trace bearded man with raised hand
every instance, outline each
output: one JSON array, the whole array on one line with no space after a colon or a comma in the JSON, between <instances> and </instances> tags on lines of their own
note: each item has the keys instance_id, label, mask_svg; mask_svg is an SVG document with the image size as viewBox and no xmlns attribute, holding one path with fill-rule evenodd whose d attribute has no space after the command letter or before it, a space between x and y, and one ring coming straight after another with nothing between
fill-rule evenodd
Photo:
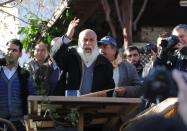
<instances>
[{"instance_id":1,"label":"bearded man with raised hand","mask_svg":"<svg viewBox=\"0 0 187 131\"><path fill-rule=\"evenodd\" d=\"M75 19L70 22L67 32L66 33L66 34L61 37L55 39L55 41L53 45L52 44L51 54L56 62L57 64L63 72L61 76L60 80L56 89L54 92L54 95L65 95L65 90L78 90L80 93L82 95L103 90L112 89L114 88L114 82L112 77L113 75L113 71L111 63L103 56L99 54L99 52L97 44L97 37L96 33L92 30L90 29L86 29L80 32L78 40L78 45L76 48L70 47L69 46L70 41L72 40L75 29L78 25L79 21L79 19ZM99 94L102 96L109 96L109 93L102 93L104 94Z\"/></svg>"}]
</instances>

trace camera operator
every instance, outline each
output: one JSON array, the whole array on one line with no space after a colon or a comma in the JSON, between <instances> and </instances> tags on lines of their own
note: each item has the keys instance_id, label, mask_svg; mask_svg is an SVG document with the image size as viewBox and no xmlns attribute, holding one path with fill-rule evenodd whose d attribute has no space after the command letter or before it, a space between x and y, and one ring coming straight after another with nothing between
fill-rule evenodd
<instances>
[{"instance_id":1,"label":"camera operator","mask_svg":"<svg viewBox=\"0 0 187 131\"><path fill-rule=\"evenodd\" d=\"M181 68L181 65L178 65L180 59L179 58L180 54L180 50L181 46L178 37L174 35L171 35L167 32L163 32L165 33L160 34L157 40L157 50L152 50L151 49L151 47L148 43L144 48L143 46L143 51L150 59L149 66L147 63L145 67L144 66L143 77L145 77L149 72L149 70L156 66L163 66L167 68L169 70L171 70L175 68L177 69ZM150 49L151 51L151 53L150 54ZM158 49L158 53L157 51Z\"/></svg>"},{"instance_id":2,"label":"camera operator","mask_svg":"<svg viewBox=\"0 0 187 131\"><path fill-rule=\"evenodd\" d=\"M157 43L159 49L159 53L158 58L156 62L156 65L162 65L166 67L167 69L171 70L176 69L187 72L187 25L183 24L179 24L173 29L172 34L170 37L169 34L164 33L160 35L159 36Z\"/></svg>"},{"instance_id":3,"label":"camera operator","mask_svg":"<svg viewBox=\"0 0 187 131\"><path fill-rule=\"evenodd\" d=\"M143 53L147 54L149 58L150 62L145 65L144 70L144 81L143 86L145 90L144 91L144 97L148 100L145 106L145 107L149 107L152 103L158 104L159 103L163 100L167 98L172 96L176 96L177 92L177 90L175 86L175 84L170 76L171 76L169 69L170 70L171 70L175 68L178 58L176 54L178 51L177 44L178 46L179 41L178 37L173 35L169 36L171 35L165 31L164 33L160 34L157 40L157 47L156 45L148 44L147 45L143 47Z\"/></svg>"},{"instance_id":4,"label":"camera operator","mask_svg":"<svg viewBox=\"0 0 187 131\"><path fill-rule=\"evenodd\" d=\"M175 66L176 69L187 72L187 25L185 24L180 24L178 25L173 29L172 34L177 36L178 37L180 42L179 41L178 47L177 60Z\"/></svg>"},{"instance_id":5,"label":"camera operator","mask_svg":"<svg viewBox=\"0 0 187 131\"><path fill-rule=\"evenodd\" d=\"M178 56L177 56L179 48L180 43L178 37L174 35L171 35L167 32L163 32L165 33L160 34L157 40L158 54L158 58L155 63L155 65L164 66L168 69L171 70L175 68L177 62Z\"/></svg>"}]
</instances>

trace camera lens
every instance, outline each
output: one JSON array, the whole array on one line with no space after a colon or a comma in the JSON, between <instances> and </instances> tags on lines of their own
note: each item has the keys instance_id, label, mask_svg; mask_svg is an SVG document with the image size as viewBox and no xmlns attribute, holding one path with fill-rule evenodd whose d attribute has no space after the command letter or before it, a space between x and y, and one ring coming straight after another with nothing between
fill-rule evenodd
<instances>
[{"instance_id":1,"label":"camera lens","mask_svg":"<svg viewBox=\"0 0 187 131\"><path fill-rule=\"evenodd\" d=\"M151 53L151 49L152 50L155 52L157 52L157 48L155 44L149 43L145 45L142 49L143 54L146 54L147 55Z\"/></svg>"}]
</instances>

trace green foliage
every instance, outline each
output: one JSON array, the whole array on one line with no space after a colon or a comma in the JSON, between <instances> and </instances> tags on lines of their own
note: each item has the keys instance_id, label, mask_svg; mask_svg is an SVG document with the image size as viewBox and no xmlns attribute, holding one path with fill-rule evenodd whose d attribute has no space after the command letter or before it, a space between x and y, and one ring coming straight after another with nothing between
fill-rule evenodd
<instances>
[{"instance_id":1,"label":"green foliage","mask_svg":"<svg viewBox=\"0 0 187 131\"><path fill-rule=\"evenodd\" d=\"M29 21L30 25L26 27L22 27L18 32L18 34L23 35L24 38L22 42L23 44L24 49L28 52L31 52L33 50L34 46L37 42L43 41L45 43L50 45L51 42L54 37L61 36L67 29L69 23L73 18L73 16L70 10L66 9L62 14L60 17L53 26L49 31L44 33L42 32L46 29L47 23L47 21L43 21L43 20L35 16L30 16ZM42 38L41 36L42 34Z\"/></svg>"},{"instance_id":2,"label":"green foliage","mask_svg":"<svg viewBox=\"0 0 187 131\"><path fill-rule=\"evenodd\" d=\"M80 108L78 106L74 107L68 107L68 108L64 106L63 106L60 108L56 110L57 109L54 109L50 103L50 101L48 105L49 109L49 116L57 125L61 125L63 128L64 123L68 123L73 126L76 127L79 121L80 115Z\"/></svg>"},{"instance_id":3,"label":"green foliage","mask_svg":"<svg viewBox=\"0 0 187 131\"><path fill-rule=\"evenodd\" d=\"M29 51L30 48L31 50L34 41L35 41L38 36L39 35L41 34L41 30L43 30L43 27L44 29L47 23L46 21L41 20L41 19L34 16L30 16L29 21L30 25L27 27L23 27L19 30L18 34L23 35L24 38L22 42L23 43L23 47L27 50L25 51ZM46 34L45 34L43 38L44 42L48 44L49 42L50 44L51 39L50 35Z\"/></svg>"},{"instance_id":4,"label":"green foliage","mask_svg":"<svg viewBox=\"0 0 187 131\"><path fill-rule=\"evenodd\" d=\"M43 99L39 102L38 103L41 107L42 109L42 106L48 108L44 111L46 112L41 112L42 114L40 115L44 117L42 118L50 118L56 125L57 126L64 127L64 125L72 126L76 127L78 124L80 117L80 107L78 106L66 106L66 104L61 104L57 106L57 103L53 105L51 101L49 100L48 96L43 96Z\"/></svg>"},{"instance_id":5,"label":"green foliage","mask_svg":"<svg viewBox=\"0 0 187 131\"><path fill-rule=\"evenodd\" d=\"M69 123L70 121L72 125L75 126L79 123L78 122L80 116L79 112L79 108L77 107L75 108L71 108L70 112L66 115L64 119L68 121Z\"/></svg>"}]
</instances>

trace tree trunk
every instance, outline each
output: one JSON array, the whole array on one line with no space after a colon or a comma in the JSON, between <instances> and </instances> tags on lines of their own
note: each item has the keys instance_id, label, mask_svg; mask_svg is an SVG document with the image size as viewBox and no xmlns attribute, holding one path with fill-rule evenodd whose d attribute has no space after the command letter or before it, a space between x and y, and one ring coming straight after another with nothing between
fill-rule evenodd
<instances>
[{"instance_id":1,"label":"tree trunk","mask_svg":"<svg viewBox=\"0 0 187 131\"><path fill-rule=\"evenodd\" d=\"M121 8L122 16L122 21L124 22L122 31L123 31L124 42L123 47L124 45L124 49L128 47L128 46L132 44L132 13L133 9L132 11L133 5L133 0L122 0L122 3L120 7Z\"/></svg>"}]
</instances>

